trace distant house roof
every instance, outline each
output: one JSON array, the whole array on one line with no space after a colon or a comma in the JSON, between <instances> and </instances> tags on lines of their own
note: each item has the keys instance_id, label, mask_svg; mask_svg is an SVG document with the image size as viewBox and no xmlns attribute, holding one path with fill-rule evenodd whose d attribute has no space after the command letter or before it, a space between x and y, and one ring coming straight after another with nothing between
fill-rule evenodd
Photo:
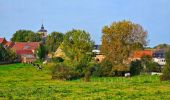
<instances>
[{"instance_id":1,"label":"distant house roof","mask_svg":"<svg viewBox=\"0 0 170 100\"><path fill-rule=\"evenodd\" d=\"M1 44L4 40L4 38L0 38L0 42Z\"/></svg>"},{"instance_id":2,"label":"distant house roof","mask_svg":"<svg viewBox=\"0 0 170 100\"><path fill-rule=\"evenodd\" d=\"M13 47L15 43L11 41L9 41L4 45L7 47L13 48L11 47Z\"/></svg>"},{"instance_id":3,"label":"distant house roof","mask_svg":"<svg viewBox=\"0 0 170 100\"><path fill-rule=\"evenodd\" d=\"M16 42L14 46L13 45L12 49L17 50L36 50L39 46L40 43L38 42Z\"/></svg>"},{"instance_id":4,"label":"distant house roof","mask_svg":"<svg viewBox=\"0 0 170 100\"><path fill-rule=\"evenodd\" d=\"M154 50L153 55L154 58L164 58L164 53L166 52L162 49L156 49L158 50Z\"/></svg>"},{"instance_id":5,"label":"distant house roof","mask_svg":"<svg viewBox=\"0 0 170 100\"><path fill-rule=\"evenodd\" d=\"M153 51L151 50L140 50L142 51L138 51L134 52L133 58L141 58L143 56L147 55L152 57L153 53Z\"/></svg>"},{"instance_id":6,"label":"distant house roof","mask_svg":"<svg viewBox=\"0 0 170 100\"><path fill-rule=\"evenodd\" d=\"M16 53L20 55L25 54L33 54L32 50L16 50Z\"/></svg>"},{"instance_id":7,"label":"distant house roof","mask_svg":"<svg viewBox=\"0 0 170 100\"><path fill-rule=\"evenodd\" d=\"M5 38L0 38L0 43L6 44L5 43L7 42Z\"/></svg>"}]
</instances>

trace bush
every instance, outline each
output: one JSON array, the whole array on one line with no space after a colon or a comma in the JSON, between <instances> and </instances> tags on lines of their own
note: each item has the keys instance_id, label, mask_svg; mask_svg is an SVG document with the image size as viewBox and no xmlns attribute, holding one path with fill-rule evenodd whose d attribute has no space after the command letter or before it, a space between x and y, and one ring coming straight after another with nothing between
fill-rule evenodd
<instances>
[{"instance_id":1,"label":"bush","mask_svg":"<svg viewBox=\"0 0 170 100\"><path fill-rule=\"evenodd\" d=\"M135 60L137 61L132 61L130 64L130 73L132 76L137 75L139 75L142 70L143 69L142 64L140 60Z\"/></svg>"},{"instance_id":2,"label":"bush","mask_svg":"<svg viewBox=\"0 0 170 100\"><path fill-rule=\"evenodd\" d=\"M63 62L64 60L64 59L60 57L56 57L51 60L57 63Z\"/></svg>"},{"instance_id":3,"label":"bush","mask_svg":"<svg viewBox=\"0 0 170 100\"><path fill-rule=\"evenodd\" d=\"M160 76L160 80L163 81L165 81L170 80L170 66L169 65L165 65L162 72L163 72L163 75Z\"/></svg>"},{"instance_id":4,"label":"bush","mask_svg":"<svg viewBox=\"0 0 170 100\"><path fill-rule=\"evenodd\" d=\"M79 74L71 68L67 66L66 66L63 64L58 64L53 67L55 68L52 68L52 79L66 80L70 80L79 78Z\"/></svg>"},{"instance_id":5,"label":"bush","mask_svg":"<svg viewBox=\"0 0 170 100\"><path fill-rule=\"evenodd\" d=\"M163 68L163 72L162 70L163 73L164 74L160 76L160 80L163 81L165 81L170 80L170 50L167 52L166 52L165 56L166 64Z\"/></svg>"},{"instance_id":6,"label":"bush","mask_svg":"<svg viewBox=\"0 0 170 100\"><path fill-rule=\"evenodd\" d=\"M112 68L114 72L113 71L114 74L112 75L117 76L124 76L125 73L129 71L129 67L127 65L121 64L117 64L119 65L116 65Z\"/></svg>"},{"instance_id":7,"label":"bush","mask_svg":"<svg viewBox=\"0 0 170 100\"><path fill-rule=\"evenodd\" d=\"M96 69L93 74L95 76L101 77L105 77L108 76L106 77L113 76L112 69L112 65L110 61L106 60L105 60L100 63L95 65L95 69Z\"/></svg>"},{"instance_id":8,"label":"bush","mask_svg":"<svg viewBox=\"0 0 170 100\"><path fill-rule=\"evenodd\" d=\"M148 62L146 65L146 71L149 72L161 72L161 68L158 63L154 62Z\"/></svg>"}]
</instances>

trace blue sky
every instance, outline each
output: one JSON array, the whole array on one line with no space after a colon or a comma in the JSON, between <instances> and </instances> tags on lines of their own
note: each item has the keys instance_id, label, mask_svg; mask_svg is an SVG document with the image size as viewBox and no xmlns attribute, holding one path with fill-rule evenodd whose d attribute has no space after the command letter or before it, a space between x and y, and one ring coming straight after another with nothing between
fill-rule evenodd
<instances>
[{"instance_id":1,"label":"blue sky","mask_svg":"<svg viewBox=\"0 0 170 100\"><path fill-rule=\"evenodd\" d=\"M83 29L90 33L92 38L96 44L101 44L101 30L103 26L108 25L115 21L130 20L135 23L142 25L144 29L148 31L148 37L150 41L149 46L153 47L154 46L161 43L166 43L170 44L170 0L0 0L0 37L5 37L9 40L12 36L15 31L21 29L26 29L35 31L38 31L42 23L42 18L45 27L49 33L53 31L66 32L73 29Z\"/></svg>"}]
</instances>

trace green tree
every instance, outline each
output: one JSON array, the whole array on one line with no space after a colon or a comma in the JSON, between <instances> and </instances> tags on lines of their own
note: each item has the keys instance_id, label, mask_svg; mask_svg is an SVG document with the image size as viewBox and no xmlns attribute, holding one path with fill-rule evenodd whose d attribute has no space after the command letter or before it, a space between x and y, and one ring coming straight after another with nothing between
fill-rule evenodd
<instances>
[{"instance_id":1,"label":"green tree","mask_svg":"<svg viewBox=\"0 0 170 100\"><path fill-rule=\"evenodd\" d=\"M18 58L18 57L15 52L14 52L8 48L6 50L2 44L0 44L0 62L8 62L9 63L14 62L14 60Z\"/></svg>"},{"instance_id":2,"label":"green tree","mask_svg":"<svg viewBox=\"0 0 170 100\"><path fill-rule=\"evenodd\" d=\"M11 37L11 41L16 42L29 42L27 41L33 42L37 42L41 41L41 38L39 34L32 32L34 31L28 30L19 30L14 33L12 39Z\"/></svg>"},{"instance_id":3,"label":"green tree","mask_svg":"<svg viewBox=\"0 0 170 100\"><path fill-rule=\"evenodd\" d=\"M40 44L39 48L37 50L37 55L40 60L44 59L46 55L46 49L44 45Z\"/></svg>"},{"instance_id":4,"label":"green tree","mask_svg":"<svg viewBox=\"0 0 170 100\"><path fill-rule=\"evenodd\" d=\"M164 67L163 68L162 73L164 74L159 78L163 81L165 81L170 80L170 50L166 52L165 57L166 63Z\"/></svg>"},{"instance_id":5,"label":"green tree","mask_svg":"<svg viewBox=\"0 0 170 100\"><path fill-rule=\"evenodd\" d=\"M59 32L52 32L52 33L48 35L46 40L46 44L45 44L48 52L55 52L56 50L60 45L63 41L63 36L65 35Z\"/></svg>"},{"instance_id":6,"label":"green tree","mask_svg":"<svg viewBox=\"0 0 170 100\"><path fill-rule=\"evenodd\" d=\"M132 52L138 49L142 49L143 47L147 45L147 33L139 24L135 24L129 21L124 21L126 20L118 22L114 22L109 26L105 26L102 30L102 39L101 52L105 54L107 60L108 60L114 65L116 65L123 64L127 59Z\"/></svg>"},{"instance_id":7,"label":"green tree","mask_svg":"<svg viewBox=\"0 0 170 100\"><path fill-rule=\"evenodd\" d=\"M71 61L75 62L79 62L83 59L87 57L88 54L89 56L91 52L93 47L94 43L91 39L90 36L91 35L83 30L74 30L73 28L73 30L66 33L64 37L63 44L62 42L61 48L65 54L69 59Z\"/></svg>"},{"instance_id":8,"label":"green tree","mask_svg":"<svg viewBox=\"0 0 170 100\"><path fill-rule=\"evenodd\" d=\"M143 65L143 71L145 72L149 72L149 70L152 64L151 65L152 61L152 57L148 55L145 55L141 57L142 67Z\"/></svg>"},{"instance_id":9,"label":"green tree","mask_svg":"<svg viewBox=\"0 0 170 100\"><path fill-rule=\"evenodd\" d=\"M5 61L7 57L7 52L3 45L1 43L0 46L0 61Z\"/></svg>"},{"instance_id":10,"label":"green tree","mask_svg":"<svg viewBox=\"0 0 170 100\"><path fill-rule=\"evenodd\" d=\"M143 69L142 64L140 60L135 60L137 61L132 61L130 65L130 72L132 76L135 75L139 75L140 73Z\"/></svg>"}]
</instances>

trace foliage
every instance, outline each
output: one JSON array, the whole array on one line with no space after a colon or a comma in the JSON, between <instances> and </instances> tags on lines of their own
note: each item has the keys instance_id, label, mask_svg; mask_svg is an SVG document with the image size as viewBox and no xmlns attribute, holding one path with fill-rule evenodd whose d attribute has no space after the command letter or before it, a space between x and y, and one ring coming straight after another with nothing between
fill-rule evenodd
<instances>
[{"instance_id":1,"label":"foliage","mask_svg":"<svg viewBox=\"0 0 170 100\"><path fill-rule=\"evenodd\" d=\"M163 72L162 70L163 75L159 78L163 81L165 81L170 80L170 50L166 52L165 55L166 64L165 65L163 68Z\"/></svg>"},{"instance_id":2,"label":"foliage","mask_svg":"<svg viewBox=\"0 0 170 100\"><path fill-rule=\"evenodd\" d=\"M112 69L113 69L115 77L116 76L124 76L125 73L129 71L129 66L128 66L124 64L116 64L118 65L114 65Z\"/></svg>"},{"instance_id":3,"label":"foliage","mask_svg":"<svg viewBox=\"0 0 170 100\"><path fill-rule=\"evenodd\" d=\"M164 51L170 50L170 45L166 44L158 44L158 45L153 48L156 49L161 49L166 50Z\"/></svg>"},{"instance_id":4,"label":"foliage","mask_svg":"<svg viewBox=\"0 0 170 100\"><path fill-rule=\"evenodd\" d=\"M158 63L154 62L153 63L152 57L148 55L143 55L145 56L142 56L141 60L143 68L143 71L146 72L160 72L161 70L161 68Z\"/></svg>"},{"instance_id":5,"label":"foliage","mask_svg":"<svg viewBox=\"0 0 170 100\"><path fill-rule=\"evenodd\" d=\"M54 57L56 58L52 58L52 61L57 63L64 62L64 59L60 57Z\"/></svg>"},{"instance_id":6,"label":"foliage","mask_svg":"<svg viewBox=\"0 0 170 100\"><path fill-rule=\"evenodd\" d=\"M129 56L129 54L133 52L135 50L143 48L146 44L147 46L147 39L146 41L147 36L147 32L138 24L135 24L129 21L124 21L126 20L118 22L114 22L109 26L107 26L103 27L102 32L102 39L101 52L105 54L106 58L107 59L114 65L123 64L125 60L126 61Z\"/></svg>"},{"instance_id":7,"label":"foliage","mask_svg":"<svg viewBox=\"0 0 170 100\"><path fill-rule=\"evenodd\" d=\"M146 64L146 72L161 72L161 66L157 63L152 61L147 63Z\"/></svg>"},{"instance_id":8,"label":"foliage","mask_svg":"<svg viewBox=\"0 0 170 100\"><path fill-rule=\"evenodd\" d=\"M11 41L16 42L29 42L27 41L32 42L37 42L41 41L41 38L39 34L32 32L34 31L28 30L19 30L14 33L12 39L11 37Z\"/></svg>"},{"instance_id":9,"label":"foliage","mask_svg":"<svg viewBox=\"0 0 170 100\"><path fill-rule=\"evenodd\" d=\"M66 55L69 59L70 61L75 62L79 62L81 59L82 58L92 51L93 44L94 44L90 37L90 34L82 30L72 30L70 31L65 34L63 42L61 48Z\"/></svg>"},{"instance_id":10,"label":"foliage","mask_svg":"<svg viewBox=\"0 0 170 100\"><path fill-rule=\"evenodd\" d=\"M4 47L1 43L0 45L0 62L4 62L9 63L15 62L18 58L19 60L19 56L15 54L17 53L14 52L8 48L4 48Z\"/></svg>"},{"instance_id":11,"label":"foliage","mask_svg":"<svg viewBox=\"0 0 170 100\"><path fill-rule=\"evenodd\" d=\"M46 40L46 44L45 44L48 52L55 52L56 50L60 45L63 41L64 34L59 32L52 32L52 33L48 35Z\"/></svg>"},{"instance_id":12,"label":"foliage","mask_svg":"<svg viewBox=\"0 0 170 100\"><path fill-rule=\"evenodd\" d=\"M44 59L46 55L46 49L44 45L40 44L40 45L37 50L37 55L40 60Z\"/></svg>"},{"instance_id":13,"label":"foliage","mask_svg":"<svg viewBox=\"0 0 170 100\"><path fill-rule=\"evenodd\" d=\"M79 77L78 73L76 72L71 68L67 66L62 63L58 64L52 69L52 79L67 80L75 79Z\"/></svg>"},{"instance_id":14,"label":"foliage","mask_svg":"<svg viewBox=\"0 0 170 100\"><path fill-rule=\"evenodd\" d=\"M96 69L94 73L92 74L95 76L104 77L108 76L106 77L113 76L112 69L113 66L111 62L107 60L103 60L101 63L96 65Z\"/></svg>"},{"instance_id":15,"label":"foliage","mask_svg":"<svg viewBox=\"0 0 170 100\"><path fill-rule=\"evenodd\" d=\"M89 66L88 64L90 63L92 59L92 55L91 50L92 52L93 44L94 44L90 37L90 34L86 32L83 30L73 30L75 29L72 30L68 32L64 35L64 39L63 42L61 46L62 51L65 53L67 59L64 60L65 65L70 67L76 72L80 74L79 78L84 76L86 72L85 72Z\"/></svg>"},{"instance_id":16,"label":"foliage","mask_svg":"<svg viewBox=\"0 0 170 100\"><path fill-rule=\"evenodd\" d=\"M140 73L143 69L142 64L140 60L135 60L137 61L132 61L130 65L130 73L132 76L137 75L141 74Z\"/></svg>"}]
</instances>

